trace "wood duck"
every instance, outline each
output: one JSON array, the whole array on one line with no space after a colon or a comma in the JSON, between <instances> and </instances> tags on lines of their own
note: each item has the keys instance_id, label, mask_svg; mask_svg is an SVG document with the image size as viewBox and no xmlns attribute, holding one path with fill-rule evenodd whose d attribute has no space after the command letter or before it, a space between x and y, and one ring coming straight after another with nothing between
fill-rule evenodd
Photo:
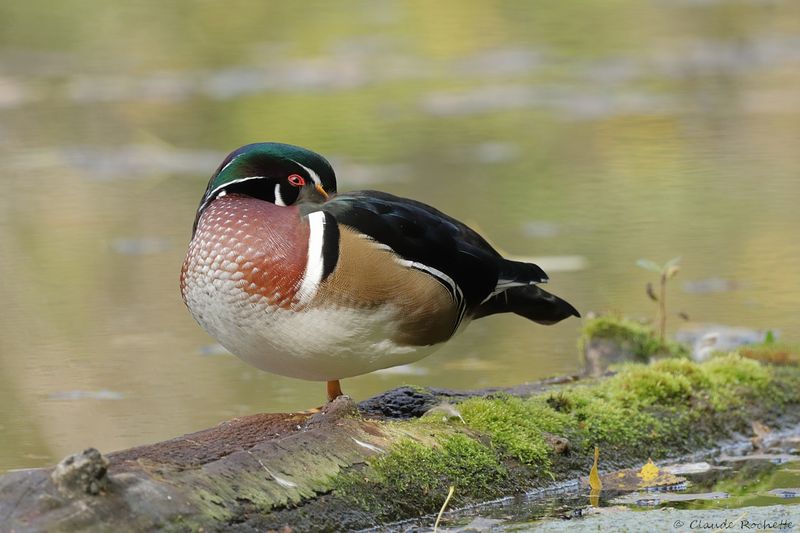
<instances>
[{"instance_id":1,"label":"wood duck","mask_svg":"<svg viewBox=\"0 0 800 533\"><path fill-rule=\"evenodd\" d=\"M180 283L183 299L196 321L228 350L255 367L281 375L308 380L327 381L329 401L342 394L339 380L384 368L410 363L424 358L473 319L510 311L540 324L553 324L571 316L581 316L572 305L536 286L549 280L544 271L535 264L506 260L477 233L462 223L423 203L377 191L361 191L338 194L334 170L324 157L301 147L278 143L257 143L243 146L227 156L210 180L197 210L190 244L182 269Z\"/></svg>"}]
</instances>

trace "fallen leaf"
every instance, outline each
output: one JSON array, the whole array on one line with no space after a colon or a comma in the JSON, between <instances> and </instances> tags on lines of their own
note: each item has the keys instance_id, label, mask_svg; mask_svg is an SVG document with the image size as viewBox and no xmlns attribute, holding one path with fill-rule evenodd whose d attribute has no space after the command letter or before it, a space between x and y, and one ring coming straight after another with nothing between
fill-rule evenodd
<instances>
[{"instance_id":1,"label":"fallen leaf","mask_svg":"<svg viewBox=\"0 0 800 533\"><path fill-rule=\"evenodd\" d=\"M647 463L643 466L637 475L641 478L643 483L649 483L656 479L659 475L660 471L658 467L652 462L652 459L649 459Z\"/></svg>"},{"instance_id":2,"label":"fallen leaf","mask_svg":"<svg viewBox=\"0 0 800 533\"><path fill-rule=\"evenodd\" d=\"M595 446L594 453L594 461L589 475L590 495L590 504L594 507L599 507L599 498L603 485L598 472L599 452L599 447Z\"/></svg>"},{"instance_id":3,"label":"fallen leaf","mask_svg":"<svg viewBox=\"0 0 800 533\"><path fill-rule=\"evenodd\" d=\"M603 485L598 472L599 449L596 445L594 452L594 459L593 464L590 471L589 478L589 485L593 491L598 491L602 490Z\"/></svg>"},{"instance_id":4,"label":"fallen leaf","mask_svg":"<svg viewBox=\"0 0 800 533\"><path fill-rule=\"evenodd\" d=\"M674 488L686 482L685 478L660 469L655 465L649 462L641 468L627 469L613 472L600 476L600 481L604 490L614 492L627 492L645 489L657 489Z\"/></svg>"}]
</instances>

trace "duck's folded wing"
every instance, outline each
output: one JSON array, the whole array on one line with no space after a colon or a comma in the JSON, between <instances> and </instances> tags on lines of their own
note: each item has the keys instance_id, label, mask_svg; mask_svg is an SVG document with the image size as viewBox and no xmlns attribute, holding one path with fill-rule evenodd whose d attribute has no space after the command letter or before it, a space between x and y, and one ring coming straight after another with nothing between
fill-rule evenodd
<instances>
[{"instance_id":1,"label":"duck's folded wing","mask_svg":"<svg viewBox=\"0 0 800 533\"><path fill-rule=\"evenodd\" d=\"M469 307L477 305L495 291L507 262L479 235L466 225L423 203L376 191L360 191L337 195L317 208L333 215L338 223L348 226L391 249L404 260L419 268L442 273L451 278L463 293Z\"/></svg>"}]
</instances>

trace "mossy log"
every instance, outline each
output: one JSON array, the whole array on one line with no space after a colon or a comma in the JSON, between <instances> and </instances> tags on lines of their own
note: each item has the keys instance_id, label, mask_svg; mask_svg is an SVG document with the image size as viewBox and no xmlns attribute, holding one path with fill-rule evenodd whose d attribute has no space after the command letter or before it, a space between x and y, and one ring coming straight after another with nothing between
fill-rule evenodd
<instances>
[{"instance_id":1,"label":"mossy log","mask_svg":"<svg viewBox=\"0 0 800 533\"><path fill-rule=\"evenodd\" d=\"M595 445L601 449L601 471L634 466L650 458L657 460L711 447L735 433L749 433L754 419L777 428L800 419L800 368L794 365L772 366L731 354L698 365L685 359L665 359L646 365L629 363L603 379L564 378L512 389L460 393L405 387L357 405L343 397L316 413L262 414L229 420L216 427L160 443L103 455L92 449L65 459L55 468L20 471L0 476L0 531L263 531L288 527L295 531L331 531L368 527L436 512L452 486L456 486L451 508L484 501L588 474Z\"/></svg>"}]
</instances>

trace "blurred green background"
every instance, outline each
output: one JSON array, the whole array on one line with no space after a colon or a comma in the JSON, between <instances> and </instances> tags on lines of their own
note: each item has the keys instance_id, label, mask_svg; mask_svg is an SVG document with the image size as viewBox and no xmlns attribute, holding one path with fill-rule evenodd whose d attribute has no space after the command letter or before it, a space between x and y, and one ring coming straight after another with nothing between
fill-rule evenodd
<instances>
[{"instance_id":1,"label":"blurred green background","mask_svg":"<svg viewBox=\"0 0 800 533\"><path fill-rule=\"evenodd\" d=\"M227 1L124 2L27 0L0 5L0 470L47 464L92 444L104 452L200 429L233 416L269 410L301 410L323 403L324 386L261 373L220 350L192 320L179 296L178 277L196 207L210 174L228 151L248 142L272 140L304 145L328 156L337 170L341 190L376 188L424 201L474 226L507 254L537 257L552 277L551 289L584 311L612 311L651 318L655 310L643 291L652 274L633 266L640 256L660 262L681 255L683 268L670 290L670 306L695 320L780 330L784 339L799 340L800 286L800 3L791 0L429 1L373 0L330 2ZM406 383L458 388L509 385L579 370L577 318L546 329L510 315L477 321L436 354L409 367L346 380L343 389L357 399Z\"/></svg>"}]
</instances>

